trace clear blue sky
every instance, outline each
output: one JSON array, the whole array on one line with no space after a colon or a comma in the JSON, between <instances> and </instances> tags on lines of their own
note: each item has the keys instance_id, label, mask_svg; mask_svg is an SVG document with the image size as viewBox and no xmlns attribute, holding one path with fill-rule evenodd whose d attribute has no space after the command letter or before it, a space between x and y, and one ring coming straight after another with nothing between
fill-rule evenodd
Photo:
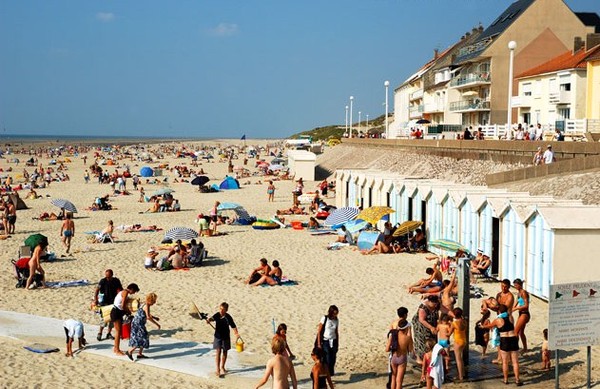
<instances>
[{"instance_id":1,"label":"clear blue sky","mask_svg":"<svg viewBox=\"0 0 600 389\"><path fill-rule=\"evenodd\" d=\"M485 27L510 5L511 1L389 0L237 0L121 1L70 0L2 0L0 6L0 134L15 134L202 137L282 137L319 126L343 123L349 95L354 95L354 120L358 120L358 111L362 111L362 120L384 114L384 80L390 80L390 108L392 104L392 90L432 57L435 47L443 50L480 22ZM573 11L600 12L599 0L566 0Z\"/></svg>"}]
</instances>

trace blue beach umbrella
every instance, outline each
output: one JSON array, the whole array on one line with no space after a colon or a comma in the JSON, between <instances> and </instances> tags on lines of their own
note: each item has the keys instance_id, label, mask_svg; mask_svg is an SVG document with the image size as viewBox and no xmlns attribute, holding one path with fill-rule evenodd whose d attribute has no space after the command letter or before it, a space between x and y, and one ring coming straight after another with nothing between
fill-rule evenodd
<instances>
[{"instance_id":1,"label":"blue beach umbrella","mask_svg":"<svg viewBox=\"0 0 600 389\"><path fill-rule=\"evenodd\" d=\"M355 207L344 207L333 210L325 220L323 225L331 226L344 223L353 219L357 216L360 210Z\"/></svg>"},{"instance_id":2,"label":"blue beach umbrella","mask_svg":"<svg viewBox=\"0 0 600 389\"><path fill-rule=\"evenodd\" d=\"M231 202L222 202L224 203L220 203L220 204L217 208L219 211L232 210L243 208L240 204Z\"/></svg>"},{"instance_id":3,"label":"blue beach umbrella","mask_svg":"<svg viewBox=\"0 0 600 389\"><path fill-rule=\"evenodd\" d=\"M143 177L152 177L154 173L153 169L147 166L140 168L140 175Z\"/></svg>"}]
</instances>

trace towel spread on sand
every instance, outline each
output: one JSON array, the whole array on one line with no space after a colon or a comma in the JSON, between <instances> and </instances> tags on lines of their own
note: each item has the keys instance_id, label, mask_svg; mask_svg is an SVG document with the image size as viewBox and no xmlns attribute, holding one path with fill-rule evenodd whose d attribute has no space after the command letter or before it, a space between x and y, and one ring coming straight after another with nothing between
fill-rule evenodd
<instances>
[{"instance_id":1,"label":"towel spread on sand","mask_svg":"<svg viewBox=\"0 0 600 389\"><path fill-rule=\"evenodd\" d=\"M46 282L46 286L49 288L58 288L67 287L82 286L86 286L90 284L89 280L84 279L80 279L82 280L64 281L50 282Z\"/></svg>"}]
</instances>

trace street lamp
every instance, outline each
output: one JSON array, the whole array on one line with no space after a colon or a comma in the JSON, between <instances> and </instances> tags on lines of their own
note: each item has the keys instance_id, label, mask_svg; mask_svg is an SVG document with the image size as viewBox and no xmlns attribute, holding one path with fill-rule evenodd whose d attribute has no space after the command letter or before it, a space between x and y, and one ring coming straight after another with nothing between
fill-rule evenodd
<instances>
[{"instance_id":1,"label":"street lamp","mask_svg":"<svg viewBox=\"0 0 600 389\"><path fill-rule=\"evenodd\" d=\"M359 111L358 114L359 119L358 120L358 132L360 132L360 128L362 127L361 120L361 111Z\"/></svg>"},{"instance_id":2,"label":"street lamp","mask_svg":"<svg viewBox=\"0 0 600 389\"><path fill-rule=\"evenodd\" d=\"M353 104L354 96L350 96L350 120L349 124L350 128L349 138L352 138L353 136L353 131L352 127L353 123L352 124L353 116Z\"/></svg>"},{"instance_id":3,"label":"street lamp","mask_svg":"<svg viewBox=\"0 0 600 389\"><path fill-rule=\"evenodd\" d=\"M513 69L514 51L518 44L514 41L510 41L508 44L508 48L510 52L509 59L509 65L508 88L508 94L507 117L507 123L508 125L507 132L511 130L512 122L512 104L513 82Z\"/></svg>"},{"instance_id":4,"label":"street lamp","mask_svg":"<svg viewBox=\"0 0 600 389\"><path fill-rule=\"evenodd\" d=\"M385 89L385 129L386 139L389 139L389 133L388 114L388 93L390 82L386 80L384 83Z\"/></svg>"},{"instance_id":5,"label":"street lamp","mask_svg":"<svg viewBox=\"0 0 600 389\"><path fill-rule=\"evenodd\" d=\"M369 116L370 115L366 114L366 130L368 133L369 129Z\"/></svg>"},{"instance_id":6,"label":"street lamp","mask_svg":"<svg viewBox=\"0 0 600 389\"><path fill-rule=\"evenodd\" d=\"M345 107L345 133L346 137L350 137L348 135L348 113L349 107L347 104Z\"/></svg>"}]
</instances>

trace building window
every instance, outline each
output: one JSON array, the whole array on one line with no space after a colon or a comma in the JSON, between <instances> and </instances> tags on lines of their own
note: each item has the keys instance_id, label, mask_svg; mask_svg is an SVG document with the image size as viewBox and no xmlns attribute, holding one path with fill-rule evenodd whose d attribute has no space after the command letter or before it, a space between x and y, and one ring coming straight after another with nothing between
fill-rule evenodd
<instances>
[{"instance_id":1,"label":"building window","mask_svg":"<svg viewBox=\"0 0 600 389\"><path fill-rule=\"evenodd\" d=\"M571 84L569 83L562 83L560 86L559 90L562 91L570 91L571 89Z\"/></svg>"},{"instance_id":2,"label":"building window","mask_svg":"<svg viewBox=\"0 0 600 389\"><path fill-rule=\"evenodd\" d=\"M570 118L570 108L568 107L566 108L559 108L558 110L558 114L559 120L571 119Z\"/></svg>"},{"instance_id":3,"label":"building window","mask_svg":"<svg viewBox=\"0 0 600 389\"><path fill-rule=\"evenodd\" d=\"M528 125L531 124L531 113L527 112L525 113L523 113L523 122Z\"/></svg>"},{"instance_id":4,"label":"building window","mask_svg":"<svg viewBox=\"0 0 600 389\"><path fill-rule=\"evenodd\" d=\"M532 96L532 83L530 82L523 84L523 96Z\"/></svg>"}]
</instances>

